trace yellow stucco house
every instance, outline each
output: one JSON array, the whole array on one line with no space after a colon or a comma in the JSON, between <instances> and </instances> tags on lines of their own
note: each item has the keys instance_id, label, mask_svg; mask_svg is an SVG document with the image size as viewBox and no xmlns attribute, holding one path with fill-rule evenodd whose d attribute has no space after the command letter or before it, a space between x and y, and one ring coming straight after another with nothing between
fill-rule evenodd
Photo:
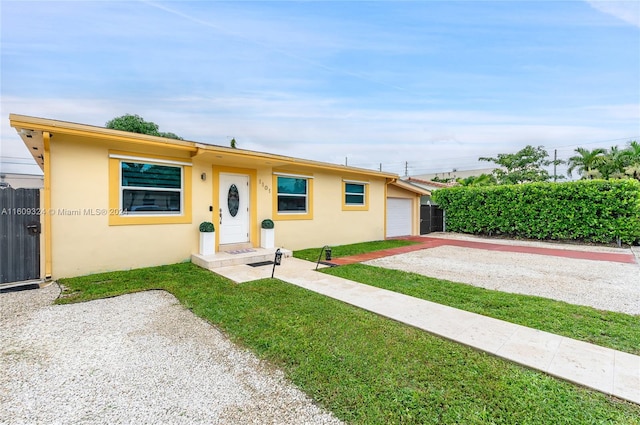
<instances>
[{"instance_id":1,"label":"yellow stucco house","mask_svg":"<svg viewBox=\"0 0 640 425\"><path fill-rule=\"evenodd\" d=\"M225 251L225 247L245 245L251 247L260 246L260 222L268 218L275 222L275 245L292 250L316 246L346 244L406 235L417 235L419 231L419 199L426 191L401 181L393 174L271 154L151 136L68 122L11 114L10 121L44 172L44 188L42 193L41 278L62 278L110 270L120 270L186 261L198 251L200 222L210 221L215 224L216 251Z\"/></svg>"}]
</instances>

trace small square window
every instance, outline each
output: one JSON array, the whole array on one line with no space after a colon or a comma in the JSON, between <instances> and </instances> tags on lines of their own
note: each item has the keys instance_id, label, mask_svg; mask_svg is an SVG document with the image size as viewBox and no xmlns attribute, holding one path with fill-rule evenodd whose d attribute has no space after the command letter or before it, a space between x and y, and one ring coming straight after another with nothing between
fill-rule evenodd
<instances>
[{"instance_id":1,"label":"small square window","mask_svg":"<svg viewBox=\"0 0 640 425\"><path fill-rule=\"evenodd\" d=\"M350 205L361 206L365 205L365 184L345 183L345 205Z\"/></svg>"},{"instance_id":2,"label":"small square window","mask_svg":"<svg viewBox=\"0 0 640 425\"><path fill-rule=\"evenodd\" d=\"M369 183L365 182L362 182L343 180L343 188L342 211L364 211L368 210Z\"/></svg>"}]
</instances>

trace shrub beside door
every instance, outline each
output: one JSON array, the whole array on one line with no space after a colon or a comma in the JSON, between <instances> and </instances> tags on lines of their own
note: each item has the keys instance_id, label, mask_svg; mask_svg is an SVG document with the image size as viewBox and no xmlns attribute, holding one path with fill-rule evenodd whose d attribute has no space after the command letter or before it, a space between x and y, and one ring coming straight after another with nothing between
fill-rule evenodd
<instances>
[{"instance_id":1,"label":"shrub beside door","mask_svg":"<svg viewBox=\"0 0 640 425\"><path fill-rule=\"evenodd\" d=\"M266 249L270 249L275 247L275 239L274 222L269 219L264 219L261 224L261 247Z\"/></svg>"},{"instance_id":2,"label":"shrub beside door","mask_svg":"<svg viewBox=\"0 0 640 425\"><path fill-rule=\"evenodd\" d=\"M211 255L215 254L215 228L212 222L202 222L199 227L200 233L199 255Z\"/></svg>"}]
</instances>

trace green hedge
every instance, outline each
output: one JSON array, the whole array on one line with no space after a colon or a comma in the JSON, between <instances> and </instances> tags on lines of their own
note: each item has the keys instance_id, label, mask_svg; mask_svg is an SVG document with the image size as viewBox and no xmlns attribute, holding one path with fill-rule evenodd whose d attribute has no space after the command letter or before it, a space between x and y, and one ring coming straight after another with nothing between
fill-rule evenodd
<instances>
[{"instance_id":1,"label":"green hedge","mask_svg":"<svg viewBox=\"0 0 640 425\"><path fill-rule=\"evenodd\" d=\"M433 194L433 198L446 213L446 227L448 231L476 234L499 234L532 239L571 240L604 243L616 242L620 238L621 243L632 244L640 242L640 181L629 179L625 180L588 180L560 183L538 183L473 187L456 187L437 190Z\"/></svg>"}]
</instances>

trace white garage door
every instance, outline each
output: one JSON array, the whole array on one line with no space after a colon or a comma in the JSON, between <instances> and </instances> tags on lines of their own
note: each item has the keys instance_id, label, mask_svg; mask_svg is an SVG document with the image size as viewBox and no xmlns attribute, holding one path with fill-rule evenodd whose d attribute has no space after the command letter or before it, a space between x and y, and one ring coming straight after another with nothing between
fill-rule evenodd
<instances>
[{"instance_id":1,"label":"white garage door","mask_svg":"<svg viewBox=\"0 0 640 425\"><path fill-rule=\"evenodd\" d=\"M412 216L412 199L394 198L387 198L387 222L386 237L393 237L411 235L412 228L411 224Z\"/></svg>"}]
</instances>

